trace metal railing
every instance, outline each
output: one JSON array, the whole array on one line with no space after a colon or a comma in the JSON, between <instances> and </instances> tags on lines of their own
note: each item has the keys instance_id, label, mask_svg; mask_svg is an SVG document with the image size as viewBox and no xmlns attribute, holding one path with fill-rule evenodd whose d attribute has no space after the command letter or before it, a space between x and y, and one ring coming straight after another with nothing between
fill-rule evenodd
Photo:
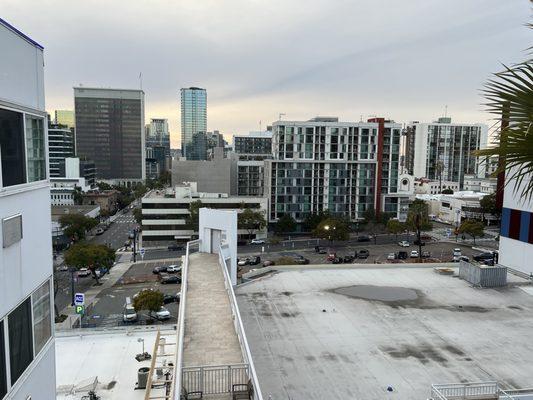
<instances>
[{"instance_id":1,"label":"metal railing","mask_svg":"<svg viewBox=\"0 0 533 400\"><path fill-rule=\"evenodd\" d=\"M244 363L248 365L248 375L254 388L253 395L253 400L263 400L259 383L252 358L251 352L247 341L245 332L240 313L227 266L225 255L225 247L223 250L224 243L219 246L219 264L223 271L224 281L225 287L228 295L232 313L232 317L236 334L239 342Z\"/></svg>"},{"instance_id":2,"label":"metal railing","mask_svg":"<svg viewBox=\"0 0 533 400\"><path fill-rule=\"evenodd\" d=\"M431 397L435 399L442 400L458 399L479 398L482 396L493 396L493 398L497 400L500 390L497 382L491 381L489 382L459 383L457 384L440 384L432 385L431 390Z\"/></svg>"},{"instance_id":3,"label":"metal railing","mask_svg":"<svg viewBox=\"0 0 533 400\"><path fill-rule=\"evenodd\" d=\"M174 376L175 376L173 392L173 396L175 400L179 400L182 384L182 373L181 373L183 365L183 345L185 329L185 314L187 299L187 288L188 282L187 282L189 262L189 255L193 252L194 248L198 248L201 242L200 240L196 240L187 242L186 251L181 273L182 273L182 280L181 287L180 302L177 323L177 339L175 372Z\"/></svg>"},{"instance_id":4,"label":"metal railing","mask_svg":"<svg viewBox=\"0 0 533 400\"><path fill-rule=\"evenodd\" d=\"M202 392L203 395L216 394L232 393L233 384L242 384L246 385L248 381L249 371L249 364L236 364L234 365L208 366L190 367L182 368L182 385L189 392Z\"/></svg>"}]
</instances>

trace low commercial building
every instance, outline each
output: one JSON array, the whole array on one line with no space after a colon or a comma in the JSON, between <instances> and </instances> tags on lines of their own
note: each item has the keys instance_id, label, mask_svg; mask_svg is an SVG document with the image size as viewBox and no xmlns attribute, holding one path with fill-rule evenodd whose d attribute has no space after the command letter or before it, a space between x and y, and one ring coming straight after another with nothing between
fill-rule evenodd
<instances>
[{"instance_id":1,"label":"low commercial building","mask_svg":"<svg viewBox=\"0 0 533 400\"><path fill-rule=\"evenodd\" d=\"M83 205L96 205L100 206L101 213L108 214L113 214L117 210L118 204L118 198L119 192L116 190L108 190L98 191L96 190L83 194Z\"/></svg>"},{"instance_id":2,"label":"low commercial building","mask_svg":"<svg viewBox=\"0 0 533 400\"><path fill-rule=\"evenodd\" d=\"M497 183L497 179L489 177L487 178L480 178L474 175L465 175L464 184L464 190L480 192L486 194L492 194L496 192Z\"/></svg>"},{"instance_id":3,"label":"low commercial building","mask_svg":"<svg viewBox=\"0 0 533 400\"><path fill-rule=\"evenodd\" d=\"M433 181L425 178L415 179L415 194L428 194L432 195L436 194L440 194L442 190L448 189L456 192L460 190L460 186L458 182L448 181ZM470 190L469 188L464 190Z\"/></svg>"},{"instance_id":4,"label":"low commercial building","mask_svg":"<svg viewBox=\"0 0 533 400\"><path fill-rule=\"evenodd\" d=\"M209 161L203 160L174 160L172 163L172 169L171 180L172 186L181 185L187 182L197 182L197 188L198 192L218 193L226 193L230 195L237 195L237 159L234 155L224 159L223 149L219 147L214 149L214 159Z\"/></svg>"},{"instance_id":5,"label":"low commercial building","mask_svg":"<svg viewBox=\"0 0 533 400\"><path fill-rule=\"evenodd\" d=\"M196 181L182 185L178 185L173 188L165 190L153 190L145 195L142 199L142 236L143 242L156 241L178 241L185 242L190 240L198 234L189 223L188 218L190 214L189 208L191 203L200 201L202 207L218 209L236 209L251 208L256 209L264 213L266 218L267 200L263 197L239 196L232 196L225 193L210 193L198 191ZM266 237L266 229L254 232L254 237ZM250 233L246 230L239 230L237 234L247 237Z\"/></svg>"},{"instance_id":6,"label":"low commercial building","mask_svg":"<svg viewBox=\"0 0 533 400\"><path fill-rule=\"evenodd\" d=\"M86 183L85 178L50 178L50 188L51 202L52 206L65 205L75 205L75 192L85 193L91 189Z\"/></svg>"}]
</instances>

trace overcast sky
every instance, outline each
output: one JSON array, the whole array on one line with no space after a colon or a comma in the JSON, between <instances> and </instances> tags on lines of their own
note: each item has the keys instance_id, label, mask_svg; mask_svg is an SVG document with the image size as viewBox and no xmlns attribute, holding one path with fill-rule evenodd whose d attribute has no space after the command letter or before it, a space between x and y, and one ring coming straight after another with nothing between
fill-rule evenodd
<instances>
[{"instance_id":1,"label":"overcast sky","mask_svg":"<svg viewBox=\"0 0 533 400\"><path fill-rule=\"evenodd\" d=\"M143 74L143 88L146 94L146 120L152 117L169 118L173 147L179 147L180 125L179 92L180 87L199 86L208 90L208 130L218 129L228 137L259 129L259 121L265 126L278 119L279 112L287 115L284 119L309 119L316 115L336 116L345 121L358 121L371 115L384 116L400 122L433 120L444 113L445 104L455 122L486 122L491 117L483 112L479 90L486 79L501 68L501 64L522 61L531 42L531 31L524 27L531 14L530 2L526 0L300 0L1 0L0 16L45 46L46 101L48 111L73 108L73 85L101 87L139 88L139 72Z\"/></svg>"}]
</instances>

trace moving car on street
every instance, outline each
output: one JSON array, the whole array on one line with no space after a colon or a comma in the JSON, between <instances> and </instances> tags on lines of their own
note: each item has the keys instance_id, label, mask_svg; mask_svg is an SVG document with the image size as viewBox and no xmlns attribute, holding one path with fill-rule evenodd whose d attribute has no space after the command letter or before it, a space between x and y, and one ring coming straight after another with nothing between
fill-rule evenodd
<instances>
[{"instance_id":1,"label":"moving car on street","mask_svg":"<svg viewBox=\"0 0 533 400\"><path fill-rule=\"evenodd\" d=\"M77 276L80 277L86 277L91 275L91 271L87 268L80 268L77 273Z\"/></svg>"},{"instance_id":2,"label":"moving car on street","mask_svg":"<svg viewBox=\"0 0 533 400\"><path fill-rule=\"evenodd\" d=\"M180 251L184 250L184 246L182 245L175 244L171 244L167 247L168 251Z\"/></svg>"},{"instance_id":3,"label":"moving car on street","mask_svg":"<svg viewBox=\"0 0 533 400\"><path fill-rule=\"evenodd\" d=\"M252 239L250 243L254 245L264 244L267 242L263 239L261 239L255 238L257 239Z\"/></svg>"},{"instance_id":4,"label":"moving car on street","mask_svg":"<svg viewBox=\"0 0 533 400\"><path fill-rule=\"evenodd\" d=\"M407 241L403 240L403 241L398 242L398 245L401 247L409 247L410 245L411 244Z\"/></svg>"},{"instance_id":5,"label":"moving car on street","mask_svg":"<svg viewBox=\"0 0 533 400\"><path fill-rule=\"evenodd\" d=\"M482 262L495 259L494 258L494 256L492 253L488 252L483 252L485 253L478 254L473 256L473 259L478 262Z\"/></svg>"},{"instance_id":6,"label":"moving car on street","mask_svg":"<svg viewBox=\"0 0 533 400\"><path fill-rule=\"evenodd\" d=\"M370 240L371 240L369 236L361 235L362 236L358 236L357 239L358 242L370 242Z\"/></svg>"}]
</instances>

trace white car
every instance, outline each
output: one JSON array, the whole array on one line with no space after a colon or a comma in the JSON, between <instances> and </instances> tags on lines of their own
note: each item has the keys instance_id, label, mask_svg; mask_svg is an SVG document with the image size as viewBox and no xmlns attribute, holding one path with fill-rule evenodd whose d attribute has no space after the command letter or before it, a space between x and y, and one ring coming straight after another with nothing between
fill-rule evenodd
<instances>
[{"instance_id":1,"label":"white car","mask_svg":"<svg viewBox=\"0 0 533 400\"><path fill-rule=\"evenodd\" d=\"M264 244L267 242L263 239L259 239L255 238L257 239L252 239L251 244Z\"/></svg>"},{"instance_id":2,"label":"white car","mask_svg":"<svg viewBox=\"0 0 533 400\"><path fill-rule=\"evenodd\" d=\"M137 320L137 314L134 307L130 304L126 304L124 308L123 315L123 321L126 322L133 322Z\"/></svg>"},{"instance_id":3,"label":"white car","mask_svg":"<svg viewBox=\"0 0 533 400\"><path fill-rule=\"evenodd\" d=\"M167 268L166 272L168 273L172 273L181 272L181 266L177 265L169 265Z\"/></svg>"},{"instance_id":4,"label":"white car","mask_svg":"<svg viewBox=\"0 0 533 400\"><path fill-rule=\"evenodd\" d=\"M90 276L91 275L91 271L87 268L80 268L77 273L77 276L82 277Z\"/></svg>"},{"instance_id":5,"label":"white car","mask_svg":"<svg viewBox=\"0 0 533 400\"><path fill-rule=\"evenodd\" d=\"M414 250L410 252L410 257L413 258L418 258L419 256L419 252L416 250Z\"/></svg>"},{"instance_id":6,"label":"white car","mask_svg":"<svg viewBox=\"0 0 533 400\"><path fill-rule=\"evenodd\" d=\"M462 255L461 250L460 248L454 248L453 253L453 262L459 262Z\"/></svg>"},{"instance_id":7,"label":"white car","mask_svg":"<svg viewBox=\"0 0 533 400\"><path fill-rule=\"evenodd\" d=\"M396 257L395 253L390 253L387 255L387 259L389 260L393 260L397 258Z\"/></svg>"},{"instance_id":8,"label":"white car","mask_svg":"<svg viewBox=\"0 0 533 400\"><path fill-rule=\"evenodd\" d=\"M401 247L409 247L410 245L410 243L409 242L404 240L404 241L397 242L399 243L397 244Z\"/></svg>"},{"instance_id":9,"label":"white car","mask_svg":"<svg viewBox=\"0 0 533 400\"><path fill-rule=\"evenodd\" d=\"M170 312L165 307L161 306L161 308L156 312L155 313L155 318L159 320L165 320L170 318ZM153 316L154 313L150 312L151 315Z\"/></svg>"}]
</instances>

